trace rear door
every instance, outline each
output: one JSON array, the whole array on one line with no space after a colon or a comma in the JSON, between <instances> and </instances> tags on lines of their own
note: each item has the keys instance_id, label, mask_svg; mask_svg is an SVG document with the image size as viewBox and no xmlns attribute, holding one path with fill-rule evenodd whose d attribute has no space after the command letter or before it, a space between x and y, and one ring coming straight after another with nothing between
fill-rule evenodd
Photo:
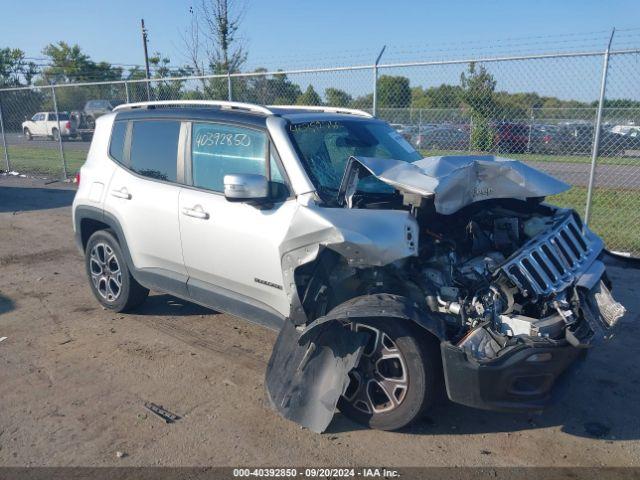
<instances>
[{"instance_id":1,"label":"rear door","mask_svg":"<svg viewBox=\"0 0 640 480\"><path fill-rule=\"evenodd\" d=\"M125 122L115 121L111 140L110 155L120 165L115 171L108 188L104 209L115 216L121 225L134 266L150 279L150 283L155 284L159 281L167 281L168 290L181 286L180 293L186 293L186 272L183 262L181 250L178 217L178 200L181 189L182 169L178 167L178 154L182 124L175 120L144 120ZM121 135L125 135L124 147L119 147Z\"/></svg>"},{"instance_id":2,"label":"rear door","mask_svg":"<svg viewBox=\"0 0 640 480\"><path fill-rule=\"evenodd\" d=\"M221 287L248 301L255 300L267 305L284 315L288 312L289 303L284 291L280 252L280 245L288 230L297 205L293 197L289 196L282 167L265 131L247 127L221 123L193 122L189 147L185 160L192 187L184 188L180 196L180 226L184 259L189 277L190 292L200 288L204 289ZM264 175L271 179L272 190L278 198L269 208L253 206L247 203L229 202L224 196L223 176L232 173L247 173Z\"/></svg>"},{"instance_id":3,"label":"rear door","mask_svg":"<svg viewBox=\"0 0 640 480\"><path fill-rule=\"evenodd\" d=\"M34 126L33 124L34 129L32 133L35 135L42 136L48 135L47 126L47 113L40 113L36 115L34 122Z\"/></svg>"}]
</instances>

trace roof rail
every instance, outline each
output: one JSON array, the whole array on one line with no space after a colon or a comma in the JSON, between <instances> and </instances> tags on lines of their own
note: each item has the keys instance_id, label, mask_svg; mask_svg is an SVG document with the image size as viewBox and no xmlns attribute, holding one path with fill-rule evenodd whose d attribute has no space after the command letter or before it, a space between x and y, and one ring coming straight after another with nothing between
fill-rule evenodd
<instances>
[{"instance_id":1,"label":"roof rail","mask_svg":"<svg viewBox=\"0 0 640 480\"><path fill-rule=\"evenodd\" d=\"M265 106L255 104L238 102L210 100L170 100L166 101L154 101L130 103L119 105L112 110L117 111L152 108L158 107L185 106L219 107L221 109L246 111L265 114L269 115L274 113Z\"/></svg>"},{"instance_id":2,"label":"roof rail","mask_svg":"<svg viewBox=\"0 0 640 480\"><path fill-rule=\"evenodd\" d=\"M326 106L315 106L293 105L271 105L266 108L278 108L298 110L306 110L323 112L332 113L338 113L354 115L367 117L372 119L373 115L367 112L362 110L346 108Z\"/></svg>"}]
</instances>

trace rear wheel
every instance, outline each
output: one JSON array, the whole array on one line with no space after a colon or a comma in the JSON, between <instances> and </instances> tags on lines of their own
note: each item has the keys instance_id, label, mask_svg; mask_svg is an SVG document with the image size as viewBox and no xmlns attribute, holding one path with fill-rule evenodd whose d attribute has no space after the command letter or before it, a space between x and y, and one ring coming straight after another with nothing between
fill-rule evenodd
<instances>
[{"instance_id":1,"label":"rear wheel","mask_svg":"<svg viewBox=\"0 0 640 480\"><path fill-rule=\"evenodd\" d=\"M104 307L117 312L129 310L141 304L148 297L149 290L138 283L132 276L124 259L124 255L116 238L110 230L101 230L94 233L88 240L85 252L85 259L87 274L89 278L91 288L95 296Z\"/></svg>"},{"instance_id":2,"label":"rear wheel","mask_svg":"<svg viewBox=\"0 0 640 480\"><path fill-rule=\"evenodd\" d=\"M60 137L60 134L58 130L57 129L53 129L52 132L52 137L54 141L59 141Z\"/></svg>"},{"instance_id":3,"label":"rear wheel","mask_svg":"<svg viewBox=\"0 0 640 480\"><path fill-rule=\"evenodd\" d=\"M356 422L381 430L397 430L417 420L433 402L439 389L441 374L440 354L437 342L428 340L411 324L403 320L390 318L391 319L370 319L352 323L352 329L369 335L369 340L363 351L359 364L349 374L351 381L345 393L341 398L338 405L342 413Z\"/></svg>"}]
</instances>

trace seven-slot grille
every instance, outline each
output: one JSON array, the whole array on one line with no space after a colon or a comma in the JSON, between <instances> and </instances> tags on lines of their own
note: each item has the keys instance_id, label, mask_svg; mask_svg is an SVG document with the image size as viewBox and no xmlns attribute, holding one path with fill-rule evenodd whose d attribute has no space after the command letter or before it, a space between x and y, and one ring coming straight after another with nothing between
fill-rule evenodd
<instances>
[{"instance_id":1,"label":"seven-slot grille","mask_svg":"<svg viewBox=\"0 0 640 480\"><path fill-rule=\"evenodd\" d=\"M547 295L553 292L562 290L574 282L578 274L588 267L593 259L599 254L603 246L602 241L594 235L584 236L573 215L568 214L566 219L549 232L540 236L524 247L518 255L504 263L500 269L527 295Z\"/></svg>"}]
</instances>

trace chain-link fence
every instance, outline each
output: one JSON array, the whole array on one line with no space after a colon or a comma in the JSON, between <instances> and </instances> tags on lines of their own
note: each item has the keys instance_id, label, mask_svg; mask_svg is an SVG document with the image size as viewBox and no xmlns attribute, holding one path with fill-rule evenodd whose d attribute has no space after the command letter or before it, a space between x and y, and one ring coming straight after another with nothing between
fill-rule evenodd
<instances>
[{"instance_id":1,"label":"chain-link fence","mask_svg":"<svg viewBox=\"0 0 640 480\"><path fill-rule=\"evenodd\" d=\"M604 237L610 249L640 255L640 69L640 49L606 51L392 64L187 77L0 89L0 157L6 170L64 179L74 174L85 160L91 140L95 119L120 103L153 100L188 100L215 99L278 105L289 104L325 105L364 109L387 121L425 155L464 154L494 154L520 159L571 184L574 188L549 200L588 213L589 226Z\"/></svg>"}]
</instances>

